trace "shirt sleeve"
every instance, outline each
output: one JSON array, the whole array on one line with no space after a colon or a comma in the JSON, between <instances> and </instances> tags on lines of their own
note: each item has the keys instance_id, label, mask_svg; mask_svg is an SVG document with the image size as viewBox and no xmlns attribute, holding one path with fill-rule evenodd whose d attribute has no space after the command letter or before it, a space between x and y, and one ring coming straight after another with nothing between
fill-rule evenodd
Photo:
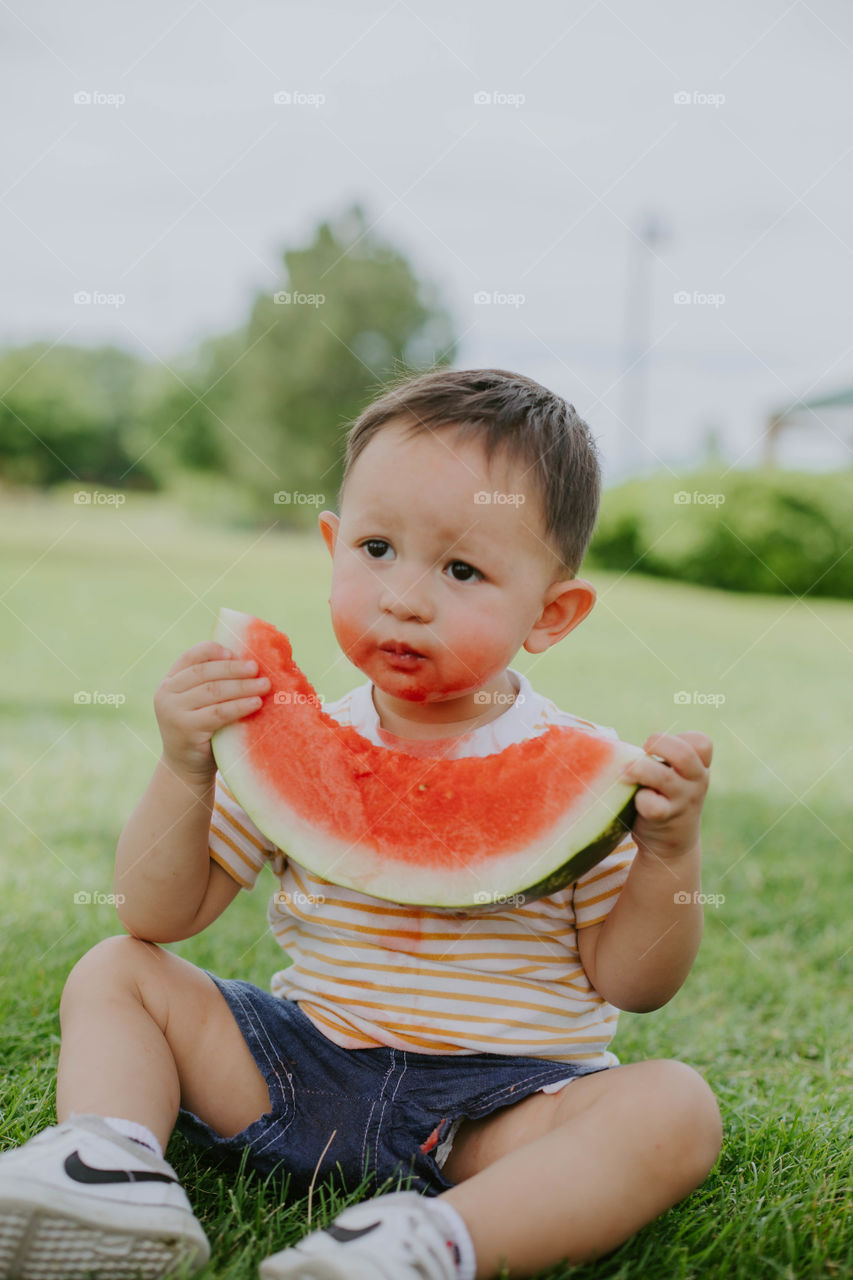
<instances>
[{"instance_id":1,"label":"shirt sleeve","mask_svg":"<svg viewBox=\"0 0 853 1280\"><path fill-rule=\"evenodd\" d=\"M575 917L575 928L580 929L601 923L606 918L619 896L637 851L633 838L629 832L613 852L577 880L573 888L572 901Z\"/></svg>"},{"instance_id":2,"label":"shirt sleeve","mask_svg":"<svg viewBox=\"0 0 853 1280\"><path fill-rule=\"evenodd\" d=\"M209 856L221 866L245 889L252 889L264 865L269 862L277 875L284 871L285 855L261 833L238 803L217 771L214 804L209 833Z\"/></svg>"}]
</instances>

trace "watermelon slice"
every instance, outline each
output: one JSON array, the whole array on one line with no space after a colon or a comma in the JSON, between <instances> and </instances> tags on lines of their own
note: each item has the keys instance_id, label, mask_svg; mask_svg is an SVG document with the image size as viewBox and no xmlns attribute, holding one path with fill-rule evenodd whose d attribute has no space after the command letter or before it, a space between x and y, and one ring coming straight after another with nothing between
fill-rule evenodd
<instances>
[{"instance_id":1,"label":"watermelon slice","mask_svg":"<svg viewBox=\"0 0 853 1280\"><path fill-rule=\"evenodd\" d=\"M258 829L297 863L326 880L392 902L459 910L493 910L537 899L567 886L612 851L628 832L634 819L634 785L618 779L625 764L645 754L640 748L572 727L550 726L546 732L488 756L441 760L378 746L323 711L320 698L293 660L289 639L268 622L226 608L220 610L212 638L241 658L254 658L272 685L259 710L215 732L211 745L221 776Z\"/></svg>"}]
</instances>

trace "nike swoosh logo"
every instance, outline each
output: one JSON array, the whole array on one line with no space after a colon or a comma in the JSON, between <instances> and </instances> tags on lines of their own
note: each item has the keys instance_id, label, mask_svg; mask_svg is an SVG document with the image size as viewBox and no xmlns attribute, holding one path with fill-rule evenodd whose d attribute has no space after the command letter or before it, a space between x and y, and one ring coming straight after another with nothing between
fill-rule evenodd
<instances>
[{"instance_id":1,"label":"nike swoosh logo","mask_svg":"<svg viewBox=\"0 0 853 1280\"><path fill-rule=\"evenodd\" d=\"M168 1174L145 1170L131 1171L116 1169L102 1169L89 1166L80 1157L78 1151L73 1151L64 1162L65 1173L73 1180L81 1183L96 1184L127 1182L159 1181L168 1183L177 1182L177 1179Z\"/></svg>"},{"instance_id":2,"label":"nike swoosh logo","mask_svg":"<svg viewBox=\"0 0 853 1280\"><path fill-rule=\"evenodd\" d=\"M357 1239L370 1233L376 1229L381 1224L377 1221L364 1228L358 1229L351 1229L335 1224L325 1228L325 1233L330 1235L336 1240L343 1243Z\"/></svg>"}]
</instances>

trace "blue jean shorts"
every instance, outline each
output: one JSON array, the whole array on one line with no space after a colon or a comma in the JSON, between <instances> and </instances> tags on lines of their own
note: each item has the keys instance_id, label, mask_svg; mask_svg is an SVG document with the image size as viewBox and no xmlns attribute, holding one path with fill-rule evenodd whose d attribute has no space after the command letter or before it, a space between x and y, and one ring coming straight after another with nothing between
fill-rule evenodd
<instances>
[{"instance_id":1,"label":"blue jean shorts","mask_svg":"<svg viewBox=\"0 0 853 1280\"><path fill-rule=\"evenodd\" d=\"M455 1131L463 1117L480 1118L520 1101L546 1086L607 1069L538 1058L491 1054L424 1054L387 1047L352 1049L340 1047L318 1030L297 1003L277 997L249 982L220 978L204 969L222 993L270 1090L271 1110L232 1137L224 1138L193 1113L181 1108L175 1126L193 1145L203 1148L216 1163L236 1166L248 1146L245 1168L289 1180L285 1190L292 1199L306 1195L313 1180L347 1192L363 1187L366 1195L403 1186L433 1196L455 1185L441 1172Z\"/></svg>"}]
</instances>

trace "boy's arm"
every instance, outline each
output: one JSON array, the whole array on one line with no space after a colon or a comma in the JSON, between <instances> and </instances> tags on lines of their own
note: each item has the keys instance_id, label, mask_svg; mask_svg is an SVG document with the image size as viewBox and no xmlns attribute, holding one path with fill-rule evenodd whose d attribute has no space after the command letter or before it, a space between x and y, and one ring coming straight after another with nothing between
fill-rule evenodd
<instances>
[{"instance_id":1,"label":"boy's arm","mask_svg":"<svg viewBox=\"0 0 853 1280\"><path fill-rule=\"evenodd\" d=\"M698 951L702 930L702 907L699 899L701 855L699 829L702 805L707 788L713 743L705 734L687 733L681 735L653 734L643 746L665 757L667 764L648 756L627 767L626 778L642 783L635 799L638 815L632 832L638 849L622 891L604 922L578 931L579 955L592 985L611 1005L629 1012L646 1012L664 1005L683 984Z\"/></svg>"},{"instance_id":2,"label":"boy's arm","mask_svg":"<svg viewBox=\"0 0 853 1280\"><path fill-rule=\"evenodd\" d=\"M161 757L147 789L123 829L116 852L114 883L119 918L131 934L156 942L175 942L201 931L227 907L240 889L238 882L209 858L209 831L215 791L215 775L210 781L181 779Z\"/></svg>"},{"instance_id":3,"label":"boy's arm","mask_svg":"<svg viewBox=\"0 0 853 1280\"><path fill-rule=\"evenodd\" d=\"M164 750L147 789L123 830L117 847L114 882L119 918L131 934L155 942L177 941L198 932L227 906L239 889L237 881L212 864L209 854L209 833L215 793L216 766L209 741L216 729L257 709L270 681L256 678L257 663L237 660L222 646L209 641L183 653L158 688L154 702Z\"/></svg>"}]
</instances>

